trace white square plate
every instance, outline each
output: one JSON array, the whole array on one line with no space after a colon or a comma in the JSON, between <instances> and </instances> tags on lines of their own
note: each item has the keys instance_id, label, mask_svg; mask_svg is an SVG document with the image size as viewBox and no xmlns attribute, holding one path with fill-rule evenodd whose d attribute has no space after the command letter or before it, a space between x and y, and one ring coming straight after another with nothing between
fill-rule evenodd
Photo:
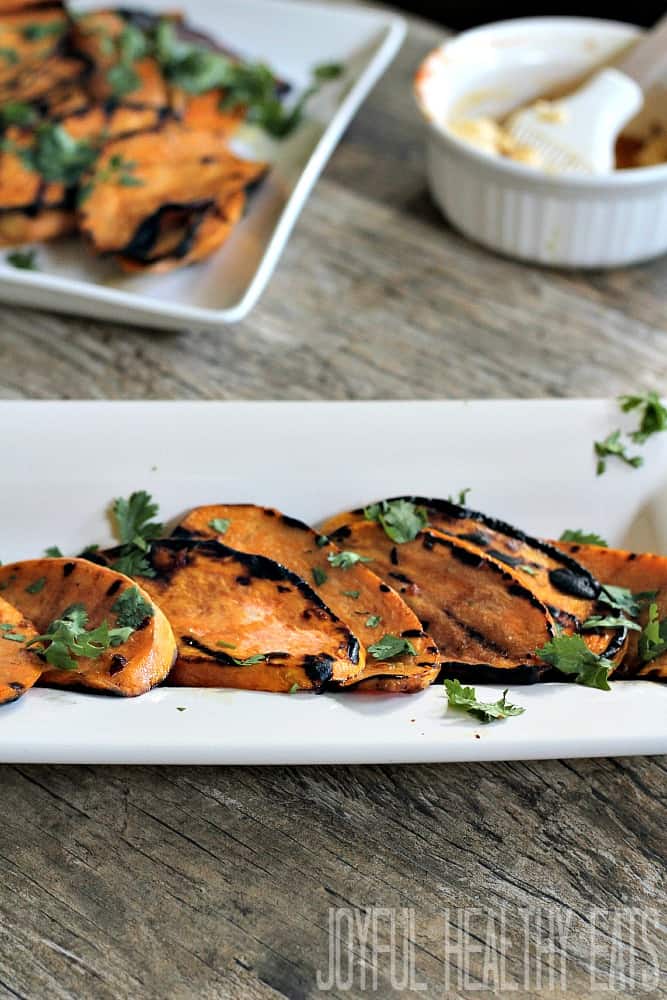
<instances>
[{"instance_id":1,"label":"white square plate","mask_svg":"<svg viewBox=\"0 0 667 1000\"><path fill-rule=\"evenodd\" d=\"M287 0L187 0L187 21L246 57L266 62L298 92L308 84L313 66L340 62L346 70L340 80L328 84L309 105L307 119L288 139L257 151L260 158L269 158L274 166L250 201L248 213L222 249L206 262L165 275L143 276L121 275L114 263L97 260L89 254L79 237L39 246L40 271L19 271L5 263L5 254L0 251L0 301L164 329L213 328L242 319L256 303L276 265L304 203L346 127L399 48L405 33L405 23L398 17L372 8ZM167 0L135 0L130 6L155 11L170 9ZM76 9L93 9L102 5L97 2L72 3Z\"/></svg>"},{"instance_id":2,"label":"white square plate","mask_svg":"<svg viewBox=\"0 0 667 1000\"><path fill-rule=\"evenodd\" d=\"M164 519L175 518L197 503L248 501L272 505L311 522L374 498L402 493L444 496L469 486L471 504L544 536L558 535L566 527L599 531L611 542L667 553L667 434L647 443L645 467L636 471L612 462L606 476L595 478L592 442L620 424L617 403L597 401L502 401L498 402L262 403L108 403L0 402L0 419L6 443L0 499L0 555L5 562L39 555L50 544L72 553L91 541L110 542L105 514L110 499L144 487L159 500ZM511 699L527 708L522 716L486 726L446 709L442 686L414 695L335 694L290 696L255 692L161 688L137 699L119 700L100 695L37 688L0 711L0 761L46 762L284 764L482 760L667 753L667 686L649 682L616 682L609 693L564 683L511 688ZM499 688L484 687L484 695L499 698Z\"/></svg>"}]
</instances>

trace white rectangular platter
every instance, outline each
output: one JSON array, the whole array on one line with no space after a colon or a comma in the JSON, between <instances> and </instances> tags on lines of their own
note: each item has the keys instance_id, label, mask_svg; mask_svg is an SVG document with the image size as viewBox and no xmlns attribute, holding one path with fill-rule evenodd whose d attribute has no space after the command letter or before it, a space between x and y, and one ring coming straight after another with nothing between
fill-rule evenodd
<instances>
[{"instance_id":1,"label":"white rectangular platter","mask_svg":"<svg viewBox=\"0 0 667 1000\"><path fill-rule=\"evenodd\" d=\"M622 423L615 401L496 401L492 402L247 403L116 403L0 402L5 449L0 496L0 555L4 562L39 555L49 544L74 553L87 543L111 541L105 512L111 499L144 487L155 496L167 521L199 503L248 501L271 505L311 522L372 499L404 492L443 497L469 486L471 506L513 521L529 532L551 537L570 527L598 531L612 543L667 553L667 434L647 443L644 467L636 471L612 462L605 476L596 478L591 443ZM161 688L134 700L43 689L32 690L14 704L0 708L0 760L31 762L278 764L469 761L667 753L667 686L649 682L616 682L609 693L564 683L511 688L511 700L527 708L523 716L485 726L446 709L442 686L414 695L335 694L287 696L252 692ZM494 701L500 688L480 687Z\"/></svg>"},{"instance_id":2,"label":"white rectangular platter","mask_svg":"<svg viewBox=\"0 0 667 1000\"><path fill-rule=\"evenodd\" d=\"M405 24L399 17L378 9L303 0L189 0L181 5L190 23L245 57L266 63L293 87L294 96L308 85L314 66L339 62L345 70L341 78L330 84L310 103L307 118L291 136L279 143L254 145L258 158L269 160L273 167L250 201L248 213L222 249L206 262L165 275L123 276L113 264L93 258L79 237L47 244L38 249L40 271L19 271L8 265L0 251L0 301L164 329L215 329L244 318L256 302L274 270L305 201L346 127L397 51L405 34ZM127 6L158 12L173 9L166 0L135 0ZM104 5L99 1L72 2L73 9L93 9Z\"/></svg>"}]
</instances>

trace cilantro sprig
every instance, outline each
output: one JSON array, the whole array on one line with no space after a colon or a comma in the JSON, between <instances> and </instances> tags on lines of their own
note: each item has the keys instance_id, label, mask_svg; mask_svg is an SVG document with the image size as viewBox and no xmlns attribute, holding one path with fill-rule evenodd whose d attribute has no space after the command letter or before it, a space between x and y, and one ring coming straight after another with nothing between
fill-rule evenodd
<instances>
[{"instance_id":1,"label":"cilantro sprig","mask_svg":"<svg viewBox=\"0 0 667 1000\"><path fill-rule=\"evenodd\" d=\"M132 493L128 499L118 498L112 504L111 513L117 537L121 544L117 557L110 568L129 576L138 576L153 577L155 573L148 560L147 555L151 542L162 535L164 529L163 524L153 520L158 515L159 507L146 491L141 490Z\"/></svg>"},{"instance_id":2,"label":"cilantro sprig","mask_svg":"<svg viewBox=\"0 0 667 1000\"><path fill-rule=\"evenodd\" d=\"M616 457L626 464L634 468L637 468L643 465L644 460L642 456L636 455L630 456L627 450L628 446L621 440L621 431L618 429L611 433L603 440L594 442L594 447L595 453L598 459L596 467L596 473L599 476L605 473L607 466L607 459L610 457Z\"/></svg>"},{"instance_id":3,"label":"cilantro sprig","mask_svg":"<svg viewBox=\"0 0 667 1000\"><path fill-rule=\"evenodd\" d=\"M606 548L608 547L607 541L598 534L593 532L586 532L580 529L567 529L562 532L559 540L562 541L583 544L593 545Z\"/></svg>"},{"instance_id":4,"label":"cilantro sprig","mask_svg":"<svg viewBox=\"0 0 667 1000\"><path fill-rule=\"evenodd\" d=\"M667 409L663 406L658 393L652 391L644 394L634 395L626 395L619 397L619 403L622 411L626 413L639 410L640 422L638 428L629 435L636 444L644 444L651 435L667 430Z\"/></svg>"},{"instance_id":5,"label":"cilantro sprig","mask_svg":"<svg viewBox=\"0 0 667 1000\"><path fill-rule=\"evenodd\" d=\"M585 686L607 691L611 690L608 681L608 676L614 665L611 661L593 652L587 645L580 635L559 635L536 651L536 655L565 675L573 676L576 682Z\"/></svg>"},{"instance_id":6,"label":"cilantro sprig","mask_svg":"<svg viewBox=\"0 0 667 1000\"><path fill-rule=\"evenodd\" d=\"M390 634L385 634L378 642L373 644L368 647L368 651L376 660L387 660L392 659L400 655L405 655L416 656L416 651L413 645L408 639Z\"/></svg>"},{"instance_id":7,"label":"cilantro sprig","mask_svg":"<svg viewBox=\"0 0 667 1000\"><path fill-rule=\"evenodd\" d=\"M36 250L30 248L22 249L21 248L11 251L6 254L6 262L16 269L23 270L38 270Z\"/></svg>"},{"instance_id":8,"label":"cilantro sprig","mask_svg":"<svg viewBox=\"0 0 667 1000\"><path fill-rule=\"evenodd\" d=\"M345 550L335 553L329 553L328 558L329 564L336 568L340 568L346 570L358 563L367 563L372 561L371 557L366 557L352 551Z\"/></svg>"},{"instance_id":9,"label":"cilantro sprig","mask_svg":"<svg viewBox=\"0 0 667 1000\"><path fill-rule=\"evenodd\" d=\"M414 540L420 531L427 526L428 516L425 508L405 499L399 499L390 501L384 500L370 505L364 509L364 518L368 521L379 523L389 538L397 544L402 544Z\"/></svg>"},{"instance_id":10,"label":"cilantro sprig","mask_svg":"<svg viewBox=\"0 0 667 1000\"><path fill-rule=\"evenodd\" d=\"M638 649L640 657L643 663L650 662L667 651L667 619L659 620L658 615L658 607L656 603L650 603L648 614L648 620L639 639Z\"/></svg>"},{"instance_id":11,"label":"cilantro sprig","mask_svg":"<svg viewBox=\"0 0 667 1000\"><path fill-rule=\"evenodd\" d=\"M447 693L448 707L464 711L478 719L484 724L488 724L494 721L520 715L526 711L523 707L509 703L507 699L508 689L504 691L502 696L497 702L485 702L478 700L475 687L462 686L458 679L444 679L444 685Z\"/></svg>"},{"instance_id":12,"label":"cilantro sprig","mask_svg":"<svg viewBox=\"0 0 667 1000\"><path fill-rule=\"evenodd\" d=\"M78 670L77 658L98 659L111 647L119 646L127 640L134 630L130 627L122 627L110 628L106 620L95 629L87 630L88 614L83 604L74 604L63 612L61 616L51 623L44 634L33 638L26 644L26 648L37 645L46 662L57 669L70 670Z\"/></svg>"}]
</instances>

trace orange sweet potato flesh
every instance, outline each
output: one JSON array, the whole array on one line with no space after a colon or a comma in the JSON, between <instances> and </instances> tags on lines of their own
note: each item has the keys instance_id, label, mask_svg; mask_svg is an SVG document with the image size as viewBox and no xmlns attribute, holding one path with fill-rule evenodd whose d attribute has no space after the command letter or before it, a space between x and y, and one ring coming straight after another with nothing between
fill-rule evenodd
<instances>
[{"instance_id":1,"label":"orange sweet potato flesh","mask_svg":"<svg viewBox=\"0 0 667 1000\"><path fill-rule=\"evenodd\" d=\"M568 633L578 632L585 621L595 615L604 614L606 610L597 603L600 585L588 569L542 540L531 538L512 525L445 500L420 497L403 497L425 510L429 527L460 540L503 566L544 604L555 621ZM627 636L624 630L601 629L594 632L586 632L583 637L590 649L597 654L606 656L615 664L621 663L627 644ZM328 534L334 533L342 545L346 526L365 521L364 509L360 508L334 516L321 527Z\"/></svg>"},{"instance_id":2,"label":"orange sweet potato flesh","mask_svg":"<svg viewBox=\"0 0 667 1000\"><path fill-rule=\"evenodd\" d=\"M121 574L82 559L57 559L29 560L0 567L0 589L3 597L33 623L39 635L45 633L51 623L73 604L83 604L89 616L88 629L95 628L105 621L112 627L117 623L113 605L126 590L137 585ZM41 680L50 685L62 687L78 686L125 696L134 696L144 693L165 679L173 664L176 652L176 644L170 625L161 611L139 587L140 592L153 606L154 614L143 622L122 645L110 649L97 659L78 658L76 671L54 669L45 665Z\"/></svg>"},{"instance_id":3,"label":"orange sweet potato flesh","mask_svg":"<svg viewBox=\"0 0 667 1000\"><path fill-rule=\"evenodd\" d=\"M364 669L364 650L349 629L330 611L304 581L279 564L262 556L240 553L216 542L176 538L154 543L149 556L156 576L141 582L171 621L178 643L178 659L170 680L176 685L226 687L289 692L295 684L300 689L319 690L328 685L338 685L354 678ZM246 661L262 656L258 662L239 665L234 660Z\"/></svg>"},{"instance_id":4,"label":"orange sweet potato flesh","mask_svg":"<svg viewBox=\"0 0 667 1000\"><path fill-rule=\"evenodd\" d=\"M160 131L132 136L107 143L91 180L93 187L80 207L80 226L98 252L118 255L122 264L131 269L165 270L201 259L224 243L242 212L245 188L264 172L265 164L242 160L230 151L223 137L208 132L188 130L181 125L169 124ZM132 186L123 185L111 165L119 160L131 164Z\"/></svg>"},{"instance_id":5,"label":"orange sweet potato flesh","mask_svg":"<svg viewBox=\"0 0 667 1000\"><path fill-rule=\"evenodd\" d=\"M653 601L657 604L659 621L667 617L667 557L648 553L638 553L592 545L557 541L553 544L574 558L592 572L602 583L626 588L635 593L658 591ZM667 681L667 654L662 655L647 663L642 662L638 648L639 634L635 631L631 631L628 646L620 674L624 676ZM642 625L647 623L649 602L645 602L638 621Z\"/></svg>"},{"instance_id":6,"label":"orange sweet potato flesh","mask_svg":"<svg viewBox=\"0 0 667 1000\"><path fill-rule=\"evenodd\" d=\"M492 681L509 678L520 683L537 681L545 668L534 652L554 636L554 624L548 610L533 593L521 584L513 574L463 540L454 539L435 531L423 531L412 541L396 546L376 522L358 521L344 528L344 547L373 558L374 571L390 584L397 585L401 596L416 613L425 629L433 635L439 648L444 674L477 681Z\"/></svg>"},{"instance_id":7,"label":"orange sweet potato flesh","mask_svg":"<svg viewBox=\"0 0 667 1000\"><path fill-rule=\"evenodd\" d=\"M372 564L357 563L346 569L331 565L327 557L340 551L305 524L272 508L249 505L209 505L195 508L180 523L176 533L205 538L217 538L233 549L274 559L308 582L331 610L348 626L367 650L385 633L410 639L417 656L405 655L388 660L378 660L367 652L364 679L353 679L355 690L415 691L427 686L435 680L439 672L439 655L434 641L424 633L418 618L393 588L388 588L372 570ZM224 533L217 531L214 525L215 520L229 523ZM313 573L324 574L324 579L317 583Z\"/></svg>"},{"instance_id":8,"label":"orange sweet potato flesh","mask_svg":"<svg viewBox=\"0 0 667 1000\"><path fill-rule=\"evenodd\" d=\"M36 683L43 671L44 666L34 651L26 647L26 643L38 634L33 625L19 610L0 597L0 705L15 701L28 689ZM22 636L24 641L15 641Z\"/></svg>"}]
</instances>

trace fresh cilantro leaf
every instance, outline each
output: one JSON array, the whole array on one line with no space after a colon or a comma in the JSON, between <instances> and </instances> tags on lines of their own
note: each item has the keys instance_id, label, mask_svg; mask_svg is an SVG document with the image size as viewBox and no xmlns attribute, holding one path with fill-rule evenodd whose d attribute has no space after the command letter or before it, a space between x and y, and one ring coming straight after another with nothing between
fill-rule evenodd
<instances>
[{"instance_id":1,"label":"fresh cilantro leaf","mask_svg":"<svg viewBox=\"0 0 667 1000\"><path fill-rule=\"evenodd\" d=\"M266 654L260 653L261 654L256 654L245 659L237 659L231 656L230 658L236 666L244 666L253 665L264 661L267 659Z\"/></svg>"},{"instance_id":2,"label":"fresh cilantro leaf","mask_svg":"<svg viewBox=\"0 0 667 1000\"><path fill-rule=\"evenodd\" d=\"M141 82L139 75L133 67L123 62L119 62L111 67L106 74L107 81L114 97L120 98L140 88Z\"/></svg>"},{"instance_id":3,"label":"fresh cilantro leaf","mask_svg":"<svg viewBox=\"0 0 667 1000\"><path fill-rule=\"evenodd\" d=\"M317 547L324 547L329 544L329 540L328 536L324 535L319 535L316 539L316 543Z\"/></svg>"},{"instance_id":4,"label":"fresh cilantro leaf","mask_svg":"<svg viewBox=\"0 0 667 1000\"><path fill-rule=\"evenodd\" d=\"M480 720L484 725L499 719L520 715L526 712L524 708L507 702L507 688L503 693L502 697L496 702L483 702L478 700L475 688L461 685L460 681L456 679L445 679L444 683L446 690L449 707L462 710Z\"/></svg>"},{"instance_id":5,"label":"fresh cilantro leaf","mask_svg":"<svg viewBox=\"0 0 667 1000\"><path fill-rule=\"evenodd\" d=\"M649 607L648 620L642 631L638 645L640 657L643 663L650 662L667 651L667 619L658 620L658 605L652 602Z\"/></svg>"},{"instance_id":6,"label":"fresh cilantro leaf","mask_svg":"<svg viewBox=\"0 0 667 1000\"><path fill-rule=\"evenodd\" d=\"M621 430L616 430L608 435L606 439L594 442L594 449L598 459L596 470L598 476L603 474L606 470L606 459L609 457L617 457L626 464L634 468L638 468L642 465L644 460L641 456L629 456L627 453L627 445L621 441Z\"/></svg>"},{"instance_id":7,"label":"fresh cilantro leaf","mask_svg":"<svg viewBox=\"0 0 667 1000\"><path fill-rule=\"evenodd\" d=\"M379 523L391 540L398 544L402 544L413 540L428 523L427 513L425 509L408 500L399 499L392 501L382 501L364 508L364 516L366 520Z\"/></svg>"},{"instance_id":8,"label":"fresh cilantro leaf","mask_svg":"<svg viewBox=\"0 0 667 1000\"><path fill-rule=\"evenodd\" d=\"M590 533L577 529L567 529L560 535L560 541L563 541L575 543L593 545L607 548L609 543L596 533Z\"/></svg>"},{"instance_id":9,"label":"fresh cilantro leaf","mask_svg":"<svg viewBox=\"0 0 667 1000\"><path fill-rule=\"evenodd\" d=\"M368 647L368 651L375 659L382 660L388 660L400 655L407 655L416 656L416 651L412 643L407 639L389 634L385 634L378 642L373 644Z\"/></svg>"},{"instance_id":10,"label":"fresh cilantro leaf","mask_svg":"<svg viewBox=\"0 0 667 1000\"><path fill-rule=\"evenodd\" d=\"M636 444L644 444L650 435L667 430L667 409L663 406L658 393L652 391L641 395L626 395L619 398L620 407L623 412L630 412L636 409L640 410L640 423L638 428L629 435Z\"/></svg>"},{"instance_id":11,"label":"fresh cilantro leaf","mask_svg":"<svg viewBox=\"0 0 667 1000\"><path fill-rule=\"evenodd\" d=\"M135 630L149 618L153 617L155 613L154 608L142 595L136 586L124 590L111 607L111 609L116 615L116 625L121 628L128 627Z\"/></svg>"},{"instance_id":12,"label":"fresh cilantro leaf","mask_svg":"<svg viewBox=\"0 0 667 1000\"><path fill-rule=\"evenodd\" d=\"M609 691L608 676L610 671L614 666L612 662L592 652L580 635L559 635L536 651L536 655L566 675L575 675L576 683Z\"/></svg>"},{"instance_id":13,"label":"fresh cilantro leaf","mask_svg":"<svg viewBox=\"0 0 667 1000\"><path fill-rule=\"evenodd\" d=\"M186 707L182 706L176 706L176 710L180 712L182 712L186 711Z\"/></svg>"},{"instance_id":14,"label":"fresh cilantro leaf","mask_svg":"<svg viewBox=\"0 0 667 1000\"><path fill-rule=\"evenodd\" d=\"M235 644L231 644L223 641L217 641L216 645L223 648L231 649L235 649L236 645Z\"/></svg>"},{"instance_id":15,"label":"fresh cilantro leaf","mask_svg":"<svg viewBox=\"0 0 667 1000\"><path fill-rule=\"evenodd\" d=\"M6 261L13 267L20 270L39 270L36 260L36 251L33 249L17 249L6 254Z\"/></svg>"},{"instance_id":16,"label":"fresh cilantro leaf","mask_svg":"<svg viewBox=\"0 0 667 1000\"><path fill-rule=\"evenodd\" d=\"M46 577L40 577L33 582L25 588L26 593L33 594L37 594L42 591L46 584Z\"/></svg>"},{"instance_id":17,"label":"fresh cilantro leaf","mask_svg":"<svg viewBox=\"0 0 667 1000\"><path fill-rule=\"evenodd\" d=\"M132 493L128 499L118 498L113 502L111 510L116 534L121 544L118 556L111 568L126 575L151 577L155 575L147 556L151 542L162 534L164 525L151 519L156 517L159 510L158 506L147 492L142 490Z\"/></svg>"},{"instance_id":18,"label":"fresh cilantro leaf","mask_svg":"<svg viewBox=\"0 0 667 1000\"><path fill-rule=\"evenodd\" d=\"M209 527L214 531L220 535L225 535L231 524L231 520L224 518L214 518L209 521Z\"/></svg>"},{"instance_id":19,"label":"fresh cilantro leaf","mask_svg":"<svg viewBox=\"0 0 667 1000\"><path fill-rule=\"evenodd\" d=\"M24 38L29 41L33 41L42 40L51 37L58 37L64 33L67 26L65 21L60 20L51 22L30 24L23 27L21 33Z\"/></svg>"},{"instance_id":20,"label":"fresh cilantro leaf","mask_svg":"<svg viewBox=\"0 0 667 1000\"><path fill-rule=\"evenodd\" d=\"M623 615L617 617L596 615L589 618L583 623L582 628L586 630L604 627L619 628L641 631L641 626L635 621Z\"/></svg>"},{"instance_id":21,"label":"fresh cilantro leaf","mask_svg":"<svg viewBox=\"0 0 667 1000\"><path fill-rule=\"evenodd\" d=\"M19 56L17 50L7 47L0 47L0 57L7 65L16 65L19 61Z\"/></svg>"},{"instance_id":22,"label":"fresh cilantro leaf","mask_svg":"<svg viewBox=\"0 0 667 1000\"><path fill-rule=\"evenodd\" d=\"M9 641L20 642L26 642L26 636L22 634L18 633L8 632L4 631L1 638Z\"/></svg>"},{"instance_id":23,"label":"fresh cilantro leaf","mask_svg":"<svg viewBox=\"0 0 667 1000\"><path fill-rule=\"evenodd\" d=\"M328 557L328 561L333 567L340 568L345 570L358 563L367 563L372 561L372 559L361 555L352 551L342 551L337 553L329 553Z\"/></svg>"},{"instance_id":24,"label":"fresh cilantro leaf","mask_svg":"<svg viewBox=\"0 0 667 1000\"><path fill-rule=\"evenodd\" d=\"M50 665L59 669L70 670L77 670L77 658L97 659L111 647L120 645L127 640L133 632L133 628L118 628L110 629L106 621L95 629L87 630L88 615L83 605L75 604L63 612L60 618L53 621L45 633L32 639L27 643L28 647L39 643L39 651Z\"/></svg>"},{"instance_id":25,"label":"fresh cilantro leaf","mask_svg":"<svg viewBox=\"0 0 667 1000\"><path fill-rule=\"evenodd\" d=\"M87 182L80 187L78 198L78 204L83 204L92 193L98 184L108 183L128 187L134 187L143 186L144 182L133 174L137 164L133 161L127 160L119 154L113 154L106 163L98 168Z\"/></svg>"},{"instance_id":26,"label":"fresh cilantro leaf","mask_svg":"<svg viewBox=\"0 0 667 1000\"><path fill-rule=\"evenodd\" d=\"M17 147L15 151L27 168L36 172L46 181L63 183L68 188L77 183L84 172L91 168L97 156L95 148L88 141L74 139L64 128L54 123L42 123L37 127L32 145L25 147Z\"/></svg>"},{"instance_id":27,"label":"fresh cilantro leaf","mask_svg":"<svg viewBox=\"0 0 667 1000\"><path fill-rule=\"evenodd\" d=\"M45 556L52 558L62 558L63 554L58 546L51 546L45 549Z\"/></svg>"},{"instance_id":28,"label":"fresh cilantro leaf","mask_svg":"<svg viewBox=\"0 0 667 1000\"><path fill-rule=\"evenodd\" d=\"M0 119L5 126L10 125L27 126L33 124L37 117L37 113L34 107L28 103L24 102L15 101L4 103L0 108Z\"/></svg>"},{"instance_id":29,"label":"fresh cilantro leaf","mask_svg":"<svg viewBox=\"0 0 667 1000\"><path fill-rule=\"evenodd\" d=\"M8 623L0 623L0 631L12 631L14 627L12 624Z\"/></svg>"},{"instance_id":30,"label":"fresh cilantro leaf","mask_svg":"<svg viewBox=\"0 0 667 1000\"><path fill-rule=\"evenodd\" d=\"M641 610L641 606L652 595L642 594L634 594L627 588L610 585L603 585L599 598L600 602L605 604L610 607L626 614L630 617L637 618Z\"/></svg>"},{"instance_id":31,"label":"fresh cilantro leaf","mask_svg":"<svg viewBox=\"0 0 667 1000\"><path fill-rule=\"evenodd\" d=\"M294 682L289 689L287 693L291 695L295 693L300 689L298 683Z\"/></svg>"},{"instance_id":32,"label":"fresh cilantro leaf","mask_svg":"<svg viewBox=\"0 0 667 1000\"><path fill-rule=\"evenodd\" d=\"M120 35L118 42L120 59L124 63L131 63L143 58L149 53L149 40L142 30L130 22L127 22Z\"/></svg>"},{"instance_id":33,"label":"fresh cilantro leaf","mask_svg":"<svg viewBox=\"0 0 667 1000\"><path fill-rule=\"evenodd\" d=\"M467 502L467 495L471 492L471 488L465 488L460 490L457 496L450 494L447 499L451 503L456 504L460 506L465 506Z\"/></svg>"},{"instance_id":34,"label":"fresh cilantro leaf","mask_svg":"<svg viewBox=\"0 0 667 1000\"><path fill-rule=\"evenodd\" d=\"M360 590L346 590L342 592L343 596L349 597L355 600L359 598L360 594Z\"/></svg>"},{"instance_id":35,"label":"fresh cilantro leaf","mask_svg":"<svg viewBox=\"0 0 667 1000\"><path fill-rule=\"evenodd\" d=\"M342 64L338 63L328 63L315 66L312 72L314 79L321 82L325 82L339 78L344 73L344 68Z\"/></svg>"},{"instance_id":36,"label":"fresh cilantro leaf","mask_svg":"<svg viewBox=\"0 0 667 1000\"><path fill-rule=\"evenodd\" d=\"M311 570L314 583L316 586L320 586L326 582L328 578L327 573L321 568L316 566Z\"/></svg>"},{"instance_id":37,"label":"fresh cilantro leaf","mask_svg":"<svg viewBox=\"0 0 667 1000\"><path fill-rule=\"evenodd\" d=\"M370 628L374 628L378 626L382 620L381 616L375 615L370 615L366 621L366 627Z\"/></svg>"}]
</instances>

